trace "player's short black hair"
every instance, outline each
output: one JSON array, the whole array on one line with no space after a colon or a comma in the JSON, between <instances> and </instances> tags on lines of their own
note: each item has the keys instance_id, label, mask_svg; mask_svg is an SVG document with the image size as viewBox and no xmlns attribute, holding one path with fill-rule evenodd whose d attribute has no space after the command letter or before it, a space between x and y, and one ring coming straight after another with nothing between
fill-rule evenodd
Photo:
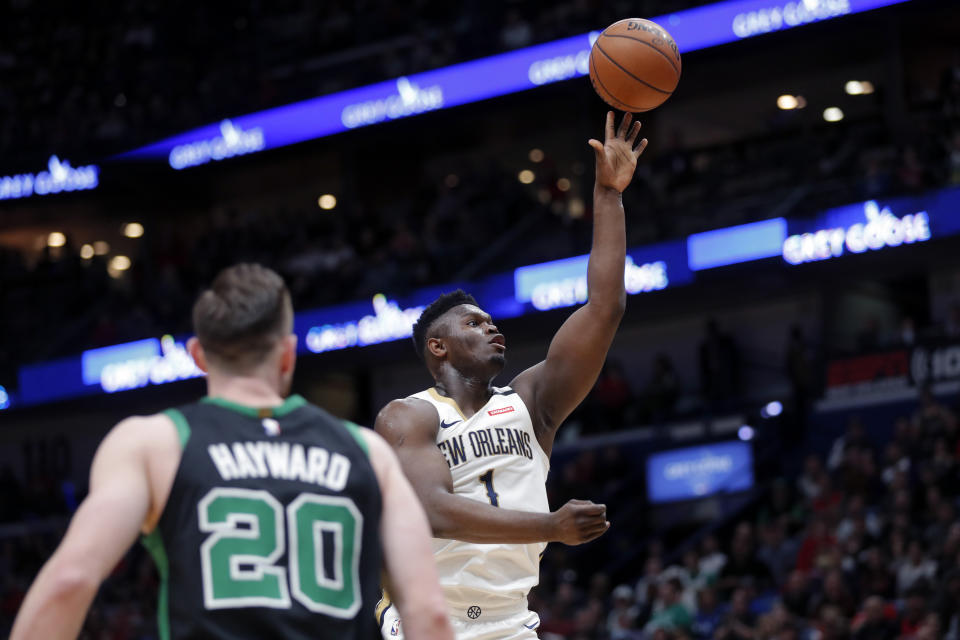
<instances>
[{"instance_id":1,"label":"player's short black hair","mask_svg":"<svg viewBox=\"0 0 960 640\"><path fill-rule=\"evenodd\" d=\"M412 339L418 356L423 360L428 331L431 325L446 312L454 307L465 304L479 306L475 298L461 289L442 294L426 307L413 327Z\"/></svg>"},{"instance_id":2,"label":"player's short black hair","mask_svg":"<svg viewBox=\"0 0 960 640\"><path fill-rule=\"evenodd\" d=\"M258 264L243 263L226 268L218 274L209 288L201 293L194 306L192 315L194 330L208 358L229 369L244 369L255 365L276 345L277 341L292 330L292 309L289 292L282 278L275 272Z\"/></svg>"}]
</instances>

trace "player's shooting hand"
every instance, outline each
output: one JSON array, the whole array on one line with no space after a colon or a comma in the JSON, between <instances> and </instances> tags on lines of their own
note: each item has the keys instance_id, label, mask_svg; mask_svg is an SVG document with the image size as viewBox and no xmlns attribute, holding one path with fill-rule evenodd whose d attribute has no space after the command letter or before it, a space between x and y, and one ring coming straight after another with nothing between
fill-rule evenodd
<instances>
[{"instance_id":1,"label":"player's shooting hand","mask_svg":"<svg viewBox=\"0 0 960 640\"><path fill-rule=\"evenodd\" d=\"M633 117L631 113L625 113L618 129L614 132L615 116L613 111L607 113L604 144L592 138L588 143L594 150L596 158L596 186L612 189L622 193L631 182L636 168L637 160L647 146L648 140L644 138L637 141L641 125L639 121L631 123Z\"/></svg>"},{"instance_id":2,"label":"player's shooting hand","mask_svg":"<svg viewBox=\"0 0 960 640\"><path fill-rule=\"evenodd\" d=\"M600 536L609 528L610 524L606 519L606 506L588 501L572 499L552 514L554 525L554 535L551 539L570 545L578 545L592 540Z\"/></svg>"}]
</instances>

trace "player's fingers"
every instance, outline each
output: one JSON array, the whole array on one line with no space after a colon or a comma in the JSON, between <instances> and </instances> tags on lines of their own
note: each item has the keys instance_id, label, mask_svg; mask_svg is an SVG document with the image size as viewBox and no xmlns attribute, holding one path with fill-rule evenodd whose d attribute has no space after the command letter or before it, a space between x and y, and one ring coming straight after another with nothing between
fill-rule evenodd
<instances>
[{"instance_id":1,"label":"player's fingers","mask_svg":"<svg viewBox=\"0 0 960 640\"><path fill-rule=\"evenodd\" d=\"M608 527L604 525L604 527L595 531L590 532L590 534L584 540L584 542L588 542L593 540L601 536L607 531Z\"/></svg>"},{"instance_id":2,"label":"player's fingers","mask_svg":"<svg viewBox=\"0 0 960 640\"><path fill-rule=\"evenodd\" d=\"M632 121L632 113L626 112L623 117L617 132L617 137L621 138L625 137L628 131L629 126Z\"/></svg>"},{"instance_id":3,"label":"player's fingers","mask_svg":"<svg viewBox=\"0 0 960 640\"><path fill-rule=\"evenodd\" d=\"M604 152L604 147L602 143L594 139L589 139L588 143L594 151L596 158L598 162L603 158Z\"/></svg>"},{"instance_id":4,"label":"player's fingers","mask_svg":"<svg viewBox=\"0 0 960 640\"><path fill-rule=\"evenodd\" d=\"M626 141L632 146L636 140L638 135L641 128L641 124L639 121L635 121L633 124L627 137L626 136Z\"/></svg>"},{"instance_id":5,"label":"player's fingers","mask_svg":"<svg viewBox=\"0 0 960 640\"><path fill-rule=\"evenodd\" d=\"M615 115L613 111L608 111L607 116L605 129L605 133L606 139L610 139L614 137L614 129Z\"/></svg>"},{"instance_id":6,"label":"player's fingers","mask_svg":"<svg viewBox=\"0 0 960 640\"><path fill-rule=\"evenodd\" d=\"M584 525L581 530L585 532L594 532L600 530L605 530L608 526L608 522L605 516Z\"/></svg>"},{"instance_id":7,"label":"player's fingers","mask_svg":"<svg viewBox=\"0 0 960 640\"><path fill-rule=\"evenodd\" d=\"M633 151L635 157L639 158L642 154L647 146L648 142L647 138L642 138L636 148Z\"/></svg>"}]
</instances>

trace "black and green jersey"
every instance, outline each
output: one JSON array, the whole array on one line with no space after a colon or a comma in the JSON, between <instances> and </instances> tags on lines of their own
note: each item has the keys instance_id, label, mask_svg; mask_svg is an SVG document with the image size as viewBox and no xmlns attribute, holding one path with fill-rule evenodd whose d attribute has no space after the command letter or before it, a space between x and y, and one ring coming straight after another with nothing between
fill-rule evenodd
<instances>
[{"instance_id":1,"label":"black and green jersey","mask_svg":"<svg viewBox=\"0 0 960 640\"><path fill-rule=\"evenodd\" d=\"M267 638L298 640L369 638L374 631L374 614L381 564L379 532L381 505L379 486L365 446L356 426L339 420L295 395L278 408L257 410L210 397L167 413L178 427L183 451L171 492L156 530L143 540L157 563L161 578L158 611L160 640Z\"/></svg>"}]
</instances>

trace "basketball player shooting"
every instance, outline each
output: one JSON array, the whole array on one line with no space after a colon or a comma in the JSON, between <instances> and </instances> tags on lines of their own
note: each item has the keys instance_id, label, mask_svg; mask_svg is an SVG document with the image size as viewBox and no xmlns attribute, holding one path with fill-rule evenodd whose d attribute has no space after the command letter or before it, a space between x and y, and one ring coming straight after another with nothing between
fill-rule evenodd
<instances>
[{"instance_id":1,"label":"basketball player shooting","mask_svg":"<svg viewBox=\"0 0 960 640\"><path fill-rule=\"evenodd\" d=\"M491 318L470 295L460 291L442 295L424 310L413 331L414 343L436 383L433 388L390 403L378 414L375 428L395 448L403 468L425 508L434 536L434 556L458 640L494 640L536 638L539 616L527 610L527 593L538 581L540 556L549 541L576 545L595 539L608 529L605 505L573 499L553 513L549 509L545 485L553 442L558 427L586 396L598 377L625 308L625 222L620 193L630 184L647 139L637 141L640 127L627 112L616 131L614 113L607 113L604 143L590 139L596 161L593 237L588 269L589 301L574 312L554 335L545 360L519 374L506 388L491 385L505 365L506 342ZM389 639L400 638L409 628L386 595L376 610L383 637Z\"/></svg>"},{"instance_id":2,"label":"basketball player shooting","mask_svg":"<svg viewBox=\"0 0 960 640\"><path fill-rule=\"evenodd\" d=\"M276 273L258 265L243 264L224 270L194 306L195 337L187 345L198 366L206 372L209 395L199 402L152 416L130 418L119 423L102 442L92 464L89 495L78 509L61 544L34 581L14 622L11 640L76 638L97 588L140 534L156 561L161 580L158 608L159 640L259 638L365 640L372 634L382 566L394 584L411 637L427 640L452 640L453 634L431 556L427 520L390 447L376 434L337 419L298 396L287 397L296 359L296 336L292 334L293 312L287 287Z\"/></svg>"}]
</instances>

